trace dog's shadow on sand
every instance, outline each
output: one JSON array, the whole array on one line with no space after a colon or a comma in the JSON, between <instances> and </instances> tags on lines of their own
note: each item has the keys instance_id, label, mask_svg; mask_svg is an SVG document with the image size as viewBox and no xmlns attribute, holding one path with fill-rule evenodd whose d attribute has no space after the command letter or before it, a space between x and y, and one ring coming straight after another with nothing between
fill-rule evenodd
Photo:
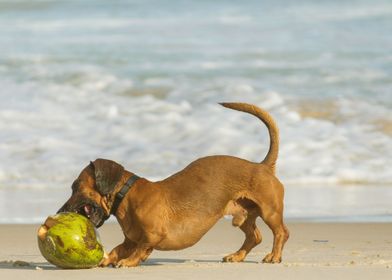
<instances>
[{"instance_id":1,"label":"dog's shadow on sand","mask_svg":"<svg viewBox=\"0 0 392 280\"><path fill-rule=\"evenodd\" d=\"M23 270L70 270L66 269L59 268L47 262L28 262L20 260L15 261L0 261L0 270L4 269ZM178 264L191 265L214 264L223 264L223 262L219 260L202 260L192 259L158 258L152 258L140 264L140 266L154 266L173 265ZM246 261L243 263L258 263L253 261ZM97 269L106 269L104 268L94 268ZM108 267L109 269L114 267Z\"/></svg>"},{"instance_id":2,"label":"dog's shadow on sand","mask_svg":"<svg viewBox=\"0 0 392 280\"><path fill-rule=\"evenodd\" d=\"M208 260L202 259L204 260L196 259L181 259L161 258L152 258L150 259L149 259L143 263L142 262L142 266L151 266L175 264L186 264L191 265L210 264L223 264L224 262L220 260ZM256 263L258 262L252 261L245 261L242 263Z\"/></svg>"}]
</instances>

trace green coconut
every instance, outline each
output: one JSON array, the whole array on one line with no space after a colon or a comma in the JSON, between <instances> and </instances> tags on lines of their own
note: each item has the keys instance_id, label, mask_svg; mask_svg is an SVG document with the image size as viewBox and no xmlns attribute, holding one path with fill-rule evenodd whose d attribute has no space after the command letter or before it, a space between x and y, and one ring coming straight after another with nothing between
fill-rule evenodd
<instances>
[{"instance_id":1,"label":"green coconut","mask_svg":"<svg viewBox=\"0 0 392 280\"><path fill-rule=\"evenodd\" d=\"M76 213L61 213L56 215L48 217L44 224L38 229L38 244L42 255L51 263L61 268L71 268L76 269L96 267L103 258L104 251L97 232L94 226L88 218Z\"/></svg>"}]
</instances>

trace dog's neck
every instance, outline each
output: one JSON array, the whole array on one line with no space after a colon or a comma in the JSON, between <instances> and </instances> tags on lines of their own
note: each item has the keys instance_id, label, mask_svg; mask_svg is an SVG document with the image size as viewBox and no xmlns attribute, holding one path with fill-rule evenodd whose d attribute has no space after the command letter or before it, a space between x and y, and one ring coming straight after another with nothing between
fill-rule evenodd
<instances>
[{"instance_id":1,"label":"dog's neck","mask_svg":"<svg viewBox=\"0 0 392 280\"><path fill-rule=\"evenodd\" d=\"M112 215L116 216L117 211L122 201L127 194L128 192L134 184L140 177L135 174L132 174L126 181L126 182L122 184L121 188L115 194L111 194L112 199L111 204L110 210L107 212Z\"/></svg>"}]
</instances>

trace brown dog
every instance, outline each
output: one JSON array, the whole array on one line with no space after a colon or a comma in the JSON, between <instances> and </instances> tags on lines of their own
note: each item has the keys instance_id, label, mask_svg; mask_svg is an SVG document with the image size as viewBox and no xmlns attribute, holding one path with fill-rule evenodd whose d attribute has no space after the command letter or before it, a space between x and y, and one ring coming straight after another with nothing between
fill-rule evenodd
<instances>
[{"instance_id":1,"label":"brown dog","mask_svg":"<svg viewBox=\"0 0 392 280\"><path fill-rule=\"evenodd\" d=\"M241 248L236 252L223 258L227 262L242 262L250 250L261 242L261 235L255 223L256 218L260 216L273 232L274 238L272 252L266 255L262 262L271 263L281 262L282 249L289 236L289 232L283 221L283 203L284 187L275 176L275 165L278 154L279 138L277 126L269 114L256 106L243 103L222 103L225 107L249 113L257 117L268 127L270 138L269 152L260 164L229 156L210 156L196 160L181 171L162 181L152 182L128 172L120 165L110 160L98 159L86 167L72 185L72 196L58 212L70 211L78 212L88 217L98 228L112 213L116 216L125 236L124 242L113 249L108 256L101 262L101 266L132 267L147 259L153 249L164 250L178 250L194 245L223 215L233 215L232 224L245 232L245 240Z\"/></svg>"}]
</instances>

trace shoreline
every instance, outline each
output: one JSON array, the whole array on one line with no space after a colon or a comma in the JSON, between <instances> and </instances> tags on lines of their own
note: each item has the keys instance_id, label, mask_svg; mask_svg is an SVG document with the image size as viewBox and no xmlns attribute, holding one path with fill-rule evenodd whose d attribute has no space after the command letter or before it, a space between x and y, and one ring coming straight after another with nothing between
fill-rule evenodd
<instances>
[{"instance_id":1,"label":"shoreline","mask_svg":"<svg viewBox=\"0 0 392 280\"><path fill-rule=\"evenodd\" d=\"M290 238L284 249L282 263L273 265L259 263L272 246L272 236L270 231L262 222L258 221L263 237L263 242L252 250L243 263L221 263L222 257L237 250L244 240L242 232L238 229L231 226L231 222L227 220L221 220L195 246L179 251L154 251L149 259L139 267L122 269L106 268L101 268L82 270L66 270L58 269L51 265L41 256L37 245L36 236L37 225L0 225L0 240L2 249L0 253L0 278L5 279L15 278L44 279L83 279L90 277L117 279L127 277L138 277L138 279L197 279L237 279L246 275L246 279L258 279L262 277L271 277L275 279L328 279L332 278L351 279L367 279L376 276L380 279L389 279L392 274L392 223L287 223L291 233ZM121 230L118 224L110 223L99 229L102 241L107 251L122 242L123 238Z\"/></svg>"}]
</instances>

